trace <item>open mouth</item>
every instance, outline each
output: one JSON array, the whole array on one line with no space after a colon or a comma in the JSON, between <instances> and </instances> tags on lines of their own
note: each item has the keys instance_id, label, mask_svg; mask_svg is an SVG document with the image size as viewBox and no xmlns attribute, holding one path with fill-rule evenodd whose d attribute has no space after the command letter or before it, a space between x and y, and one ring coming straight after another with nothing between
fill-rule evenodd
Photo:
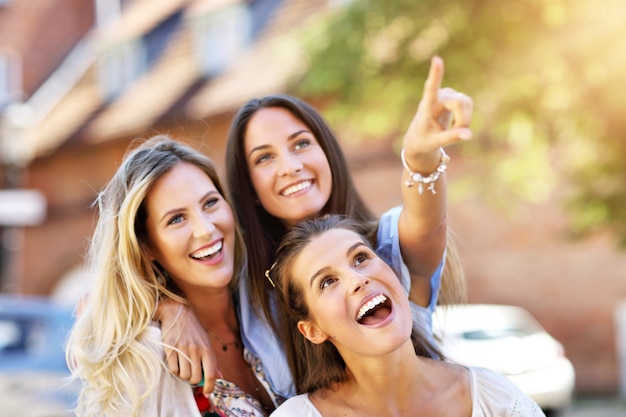
<instances>
[{"instance_id":1,"label":"open mouth","mask_svg":"<svg viewBox=\"0 0 626 417\"><path fill-rule=\"evenodd\" d=\"M193 259L207 259L212 258L216 256L221 252L223 245L223 240L220 240L213 245L207 248L202 249L195 252L190 255Z\"/></svg>"},{"instance_id":2,"label":"open mouth","mask_svg":"<svg viewBox=\"0 0 626 417\"><path fill-rule=\"evenodd\" d=\"M359 310L356 319L359 324L368 325L375 324L387 318L391 314L392 308L391 303L385 295L379 294L365 303Z\"/></svg>"}]
</instances>

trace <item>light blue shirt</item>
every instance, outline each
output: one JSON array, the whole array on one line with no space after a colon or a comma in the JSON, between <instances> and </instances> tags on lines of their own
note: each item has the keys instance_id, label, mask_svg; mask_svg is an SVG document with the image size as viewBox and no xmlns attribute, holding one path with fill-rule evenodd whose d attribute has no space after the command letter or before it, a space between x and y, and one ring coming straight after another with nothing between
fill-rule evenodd
<instances>
[{"instance_id":1,"label":"light blue shirt","mask_svg":"<svg viewBox=\"0 0 626 417\"><path fill-rule=\"evenodd\" d=\"M382 215L378 228L377 235L377 243L376 252L381 259L388 263L400 279L404 289L409 294L411 286L411 278L407 267L402 258L401 254L398 230L399 219L402 206L398 206L389 210ZM423 307L410 302L414 321L423 331L433 345L436 345L432 331L432 315L435 309L441 285L441 281L445 257L445 252L442 260L433 274L430 281L431 287L431 297L428 305Z\"/></svg>"}]
</instances>

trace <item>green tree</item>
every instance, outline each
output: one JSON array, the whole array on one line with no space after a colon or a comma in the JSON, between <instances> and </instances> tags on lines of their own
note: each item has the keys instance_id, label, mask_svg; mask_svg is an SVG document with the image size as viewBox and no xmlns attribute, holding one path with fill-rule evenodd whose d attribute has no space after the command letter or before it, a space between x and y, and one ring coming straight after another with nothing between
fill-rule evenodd
<instances>
[{"instance_id":1,"label":"green tree","mask_svg":"<svg viewBox=\"0 0 626 417\"><path fill-rule=\"evenodd\" d=\"M620 0L356 0L307 28L304 38L309 52L308 72L294 83L295 94L326 101L325 114L345 137L364 138L401 137L415 110L432 54L443 56L446 65L445 84L470 94L476 103L473 129L479 138L458 149L474 161L475 179L458 183L454 193L479 192L501 204L521 199L539 202L554 192L557 185L571 216L572 232L579 234L601 227L611 227L626 244L626 165L621 161L626 153L626 118L623 114L626 79L626 55L623 48L626 35L626 3Z\"/></svg>"}]
</instances>

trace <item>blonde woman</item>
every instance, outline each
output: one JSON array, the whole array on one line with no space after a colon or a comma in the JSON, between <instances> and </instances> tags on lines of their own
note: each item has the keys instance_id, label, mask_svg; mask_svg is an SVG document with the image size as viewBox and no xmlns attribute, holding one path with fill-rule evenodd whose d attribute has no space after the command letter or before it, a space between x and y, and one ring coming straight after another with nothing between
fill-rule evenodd
<instances>
[{"instance_id":1,"label":"blonde woman","mask_svg":"<svg viewBox=\"0 0 626 417\"><path fill-rule=\"evenodd\" d=\"M243 346L234 293L244 260L244 247L231 206L222 186L214 163L201 153L166 136L157 136L130 150L114 176L98 196L99 219L91 242L88 261L96 275L95 282L70 334L67 349L68 362L75 378L81 379L83 385L76 411L77 416L267 416L280 401L269 387L259 360ZM191 310L198 318L206 335L214 338L213 357L221 373L212 390L205 398L200 387L195 387L168 372L162 336L172 330L159 328L153 317L158 300L165 296L187 306L173 322L174 327Z\"/></svg>"}]
</instances>

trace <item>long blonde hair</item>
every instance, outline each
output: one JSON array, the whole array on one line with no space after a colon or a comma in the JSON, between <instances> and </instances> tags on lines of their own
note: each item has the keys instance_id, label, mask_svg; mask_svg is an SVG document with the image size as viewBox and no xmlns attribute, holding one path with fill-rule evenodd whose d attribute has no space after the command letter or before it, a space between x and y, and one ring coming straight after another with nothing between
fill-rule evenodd
<instances>
[{"instance_id":1,"label":"long blonde hair","mask_svg":"<svg viewBox=\"0 0 626 417\"><path fill-rule=\"evenodd\" d=\"M87 256L87 261L96 277L87 300L70 334L67 345L67 361L74 377L81 380L83 388L75 411L78 416L109 416L114 415L139 416L144 401L155 388L164 363L160 343L148 343L146 331L152 320L158 298L165 296L186 304L186 300L161 268L150 260L144 249L148 238L145 229L146 212L143 202L157 180L181 162L192 164L205 172L232 208L220 180L216 165L205 155L164 135L157 135L128 152L117 172L96 198L99 216ZM244 247L239 228L235 227L236 236L234 277L230 284L233 290L243 262Z\"/></svg>"}]
</instances>

